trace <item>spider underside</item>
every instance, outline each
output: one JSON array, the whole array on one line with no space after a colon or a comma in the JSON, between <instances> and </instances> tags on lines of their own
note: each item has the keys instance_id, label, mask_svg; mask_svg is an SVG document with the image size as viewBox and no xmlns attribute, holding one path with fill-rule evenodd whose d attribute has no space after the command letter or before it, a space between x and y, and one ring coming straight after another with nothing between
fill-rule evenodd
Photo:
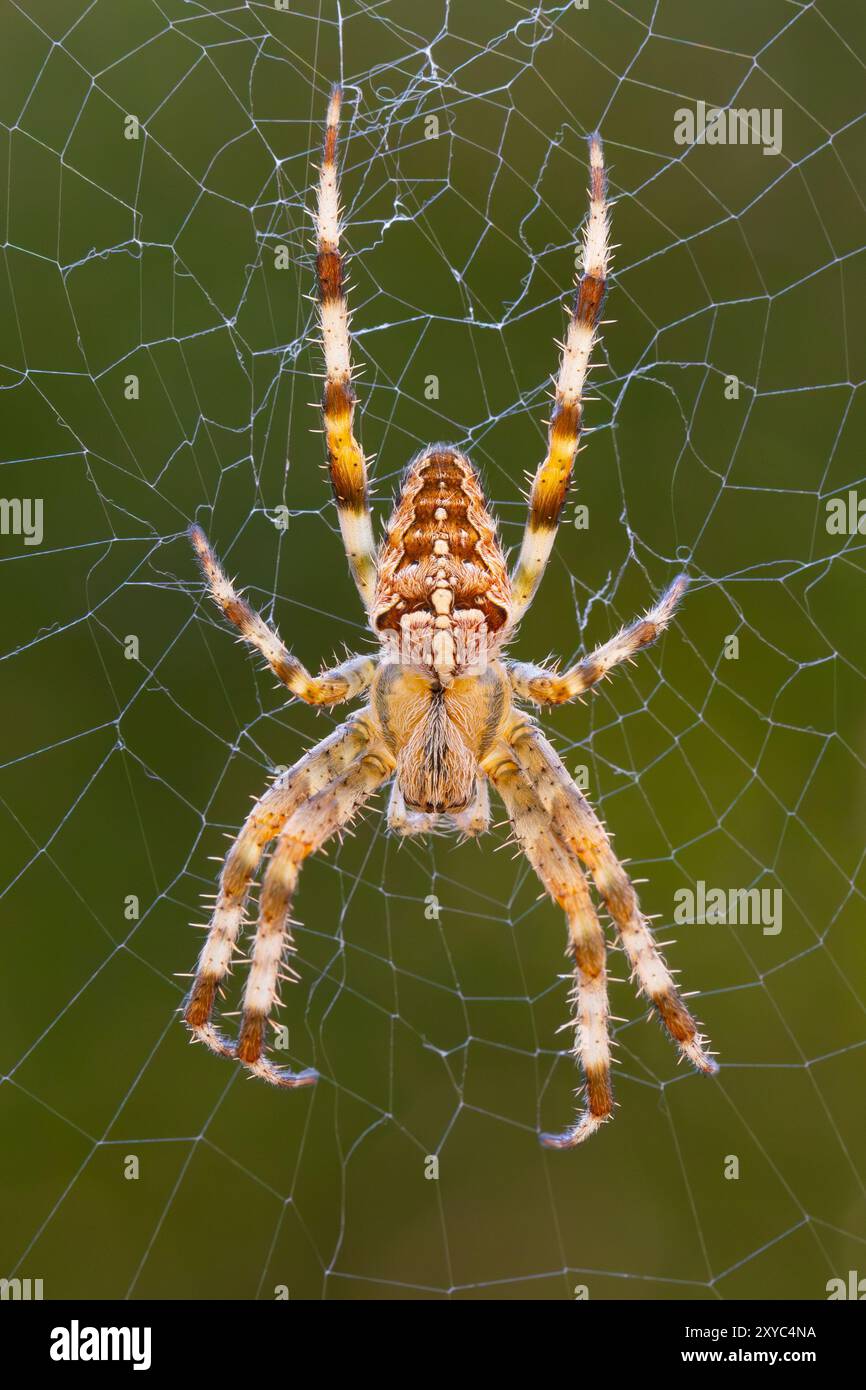
<instances>
[{"instance_id":1,"label":"spider underside","mask_svg":"<svg viewBox=\"0 0 866 1390\"><path fill-rule=\"evenodd\" d=\"M309 673L230 583L199 526L190 531L212 598L296 698L320 707L366 695L366 703L273 783L251 810L223 865L213 915L183 1015L195 1038L273 1084L291 1088L313 1083L317 1074L279 1069L266 1054L266 1034L282 978L295 980L290 912L301 864L344 828L373 794L390 781L389 828L406 837L431 831L443 816L464 835L479 835L489 826L489 785L504 802L515 838L547 892L565 911L573 967L573 1050L585 1078L584 1107L573 1125L561 1134L540 1136L548 1147L571 1148L613 1115L605 940L586 874L612 921L637 985L684 1056L706 1074L718 1068L664 961L634 890L597 816L521 702L544 706L571 701L652 641L667 627L687 582L679 575L649 612L564 673L504 659L503 652L537 589L550 555L581 432L583 390L604 302L609 260L609 228L602 146L597 134L590 138L590 202L583 240L583 266L562 351L546 452L532 483L527 523L518 560L510 575L478 476L468 458L454 446L431 445L409 464L385 538L378 550L373 536L364 455L355 437L349 317L344 282L336 150L342 92L334 88L329 105L316 213L319 310L325 361L323 415L332 485L348 562L380 649L378 657L359 655L315 677ZM268 844L275 842L263 878L237 1042L227 1039L213 1023L214 1005L237 951L251 886Z\"/></svg>"}]
</instances>

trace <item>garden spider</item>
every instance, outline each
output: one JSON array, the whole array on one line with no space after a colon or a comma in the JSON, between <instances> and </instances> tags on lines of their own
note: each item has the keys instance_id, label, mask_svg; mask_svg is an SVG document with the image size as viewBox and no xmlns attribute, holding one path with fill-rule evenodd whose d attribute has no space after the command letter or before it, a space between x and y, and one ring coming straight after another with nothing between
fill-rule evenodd
<instances>
[{"instance_id":1,"label":"garden spider","mask_svg":"<svg viewBox=\"0 0 866 1390\"><path fill-rule=\"evenodd\" d=\"M584 875L587 870L618 934L636 982L685 1058L707 1074L718 1069L660 954L633 887L599 820L548 742L516 701L545 705L569 702L657 637L667 626L687 583L680 575L649 612L564 673L503 660L502 651L536 593L554 540L580 436L583 388L605 296L609 246L605 177L601 141L595 134L589 140L591 188L581 275L562 353L545 457L534 478L521 550L511 577L474 467L455 446L431 445L412 460L379 552L372 531L364 456L355 437L348 309L344 286L336 150L342 91L335 87L329 105L316 213L319 310L326 368L323 413L332 486L346 555L380 650L378 658L360 655L314 677L289 653L274 630L236 593L199 526L190 532L212 598L293 695L314 706L332 705L367 692L369 702L276 780L255 805L224 861L214 912L183 1015L194 1036L272 1084L294 1088L315 1082L316 1073L281 1070L265 1055L266 1031L281 979L298 979L286 959L295 950L288 922L300 865L345 826L375 791L392 781L387 824L401 836L429 833L442 816L467 837L489 826L488 782L505 804L517 841L550 896L565 910L573 969L574 1052L585 1076L585 1106L574 1124L562 1134L540 1136L548 1147L571 1148L593 1133L612 1113L605 937ZM212 1020L216 996L231 966L252 881L268 843L276 841L262 882L257 922L237 1044L223 1037Z\"/></svg>"}]
</instances>

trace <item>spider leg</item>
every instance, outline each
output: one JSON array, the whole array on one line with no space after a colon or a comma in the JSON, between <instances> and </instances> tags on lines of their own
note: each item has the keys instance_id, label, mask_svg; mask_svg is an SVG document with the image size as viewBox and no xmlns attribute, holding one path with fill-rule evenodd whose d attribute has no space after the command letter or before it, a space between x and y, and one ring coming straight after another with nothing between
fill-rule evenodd
<instances>
[{"instance_id":1,"label":"spider leg","mask_svg":"<svg viewBox=\"0 0 866 1390\"><path fill-rule=\"evenodd\" d=\"M536 789L555 830L567 846L574 851L589 870L616 927L640 992L650 1001L682 1055L706 1075L718 1072L718 1064L706 1048L700 1027L688 1009L661 954L628 875L614 853L604 827L570 777L550 743L528 720L517 718L507 739L516 759Z\"/></svg>"},{"instance_id":2,"label":"spider leg","mask_svg":"<svg viewBox=\"0 0 866 1390\"><path fill-rule=\"evenodd\" d=\"M216 995L229 971L244 917L251 884L267 844L276 837L299 806L339 778L364 752L371 742L372 730L362 710L312 749L266 791L253 808L228 853L220 875L218 894L208 933L198 961L196 976L184 1005L184 1019L194 1036L221 1055L232 1055L231 1044L223 1038L211 1021Z\"/></svg>"},{"instance_id":3,"label":"spider leg","mask_svg":"<svg viewBox=\"0 0 866 1390\"><path fill-rule=\"evenodd\" d=\"M351 344L343 262L339 247L341 231L339 182L336 161L337 141L342 95L340 87L333 87L329 103L315 219L317 236L317 274L320 322L324 352L326 376L322 406L332 486L349 567L366 608L371 607L376 581L376 552L370 512L365 457L352 429L356 399L352 384Z\"/></svg>"},{"instance_id":4,"label":"spider leg","mask_svg":"<svg viewBox=\"0 0 866 1390\"><path fill-rule=\"evenodd\" d=\"M275 1085L296 1086L315 1080L315 1072L297 1074L276 1067L264 1054L267 1022L278 999L277 990L284 954L295 950L288 922L291 905L302 863L351 820L363 803L393 774L395 762L383 745L371 744L341 776L298 807L282 829L263 880L251 965L244 993L241 1027L235 1056L255 1075ZM290 969L287 978L296 978Z\"/></svg>"},{"instance_id":5,"label":"spider leg","mask_svg":"<svg viewBox=\"0 0 866 1390\"><path fill-rule=\"evenodd\" d=\"M541 1142L548 1147L569 1149L591 1136L613 1113L613 1100L610 1075L609 1011L606 972L606 941L578 860L552 828L549 815L533 788L532 782L508 748L502 745L485 759L485 768L506 807L519 844L551 898L566 911L570 951L574 961L574 986L571 997L575 1035L573 1051L582 1068L585 1079L585 1108L572 1127L560 1134L541 1134Z\"/></svg>"},{"instance_id":6,"label":"spider leg","mask_svg":"<svg viewBox=\"0 0 866 1390\"><path fill-rule=\"evenodd\" d=\"M594 133L590 138L590 209L583 235L583 267L561 357L559 372L555 387L554 406L549 425L547 453L534 478L529 499L529 512L519 557L511 577L514 604L511 623L516 623L531 603L552 550L559 519L569 485L581 430L584 386L600 320L607 282L609 255L609 230L604 163L600 137Z\"/></svg>"},{"instance_id":7,"label":"spider leg","mask_svg":"<svg viewBox=\"0 0 866 1390\"><path fill-rule=\"evenodd\" d=\"M237 627L243 639L260 652L276 675L296 697L311 705L330 705L350 699L366 690L371 683L377 664L371 657L357 656L315 677L286 649L279 636L235 589L222 568L202 529L194 524L189 533L212 597L226 618Z\"/></svg>"},{"instance_id":8,"label":"spider leg","mask_svg":"<svg viewBox=\"0 0 866 1390\"><path fill-rule=\"evenodd\" d=\"M687 576L681 574L673 581L657 604L645 614L562 674L527 663L506 663L514 692L519 697L540 704L558 704L572 700L602 680L611 669L655 641L667 627L688 584Z\"/></svg>"}]
</instances>

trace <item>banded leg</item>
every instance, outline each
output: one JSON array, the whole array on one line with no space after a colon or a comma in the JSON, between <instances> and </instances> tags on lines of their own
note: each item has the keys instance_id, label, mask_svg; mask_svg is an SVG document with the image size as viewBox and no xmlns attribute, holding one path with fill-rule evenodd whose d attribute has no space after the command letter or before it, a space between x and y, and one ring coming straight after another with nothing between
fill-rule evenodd
<instances>
[{"instance_id":1,"label":"banded leg","mask_svg":"<svg viewBox=\"0 0 866 1390\"><path fill-rule=\"evenodd\" d=\"M343 542L353 578L368 611L372 603L376 577L376 552L370 512L365 458L352 429L356 399L352 384L351 344L343 262L339 247L341 231L338 173L336 159L338 130L342 99L341 88L333 88L330 99L320 174L316 217L317 245L317 276L320 320L325 362L325 384L322 405L331 479Z\"/></svg>"},{"instance_id":2,"label":"banded leg","mask_svg":"<svg viewBox=\"0 0 866 1390\"><path fill-rule=\"evenodd\" d=\"M194 524L189 533L212 597L224 615L239 631L243 639L260 652L274 672L292 694L311 705L330 705L350 699L366 690L371 683L376 666L375 660L365 656L354 657L338 666L315 677L287 650L278 635L235 589L222 568L202 529Z\"/></svg>"},{"instance_id":3,"label":"banded leg","mask_svg":"<svg viewBox=\"0 0 866 1390\"><path fill-rule=\"evenodd\" d=\"M225 861L220 876L218 894L208 934L199 957L196 976L184 1006L184 1019L195 1037L221 1055L231 1055L231 1047L213 1025L212 1014L217 993L231 968L236 943L242 927L251 884L267 844L274 839L302 803L339 778L363 754L371 740L371 729L361 712L318 744L265 792L248 816Z\"/></svg>"},{"instance_id":4,"label":"banded leg","mask_svg":"<svg viewBox=\"0 0 866 1390\"><path fill-rule=\"evenodd\" d=\"M609 229L602 145L597 133L590 137L590 192L589 215L583 232L583 267L561 357L560 368L555 387L554 407L549 425L547 454L537 471L530 494L529 514L518 560L511 577L514 605L512 622L517 623L534 596L550 554L568 487L581 431L583 393L606 290L609 255Z\"/></svg>"},{"instance_id":5,"label":"banded leg","mask_svg":"<svg viewBox=\"0 0 866 1390\"><path fill-rule=\"evenodd\" d=\"M541 1134L541 1143L550 1148L572 1148L594 1133L614 1112L610 1074L609 1010L606 971L606 942L578 859L553 830L549 815L534 792L531 782L506 747L499 747L485 761L485 767L508 812L517 839L548 894L566 911L570 951L574 960L574 987L571 995L575 1034L573 1052L585 1076L585 1108L573 1126L561 1134Z\"/></svg>"},{"instance_id":6,"label":"banded leg","mask_svg":"<svg viewBox=\"0 0 866 1390\"><path fill-rule=\"evenodd\" d=\"M658 603L640 618L562 674L526 663L508 664L508 671L515 694L539 704L558 704L572 700L599 682L617 665L632 658L636 653L654 642L667 627L688 584L687 576L681 574L667 589Z\"/></svg>"},{"instance_id":7,"label":"banded leg","mask_svg":"<svg viewBox=\"0 0 866 1390\"><path fill-rule=\"evenodd\" d=\"M681 995L655 941L648 922L640 910L637 894L624 868L615 855L604 828L585 798L577 789L550 743L527 721L517 719L508 739L517 761L535 787L556 832L588 868L617 929L640 992L649 1000L681 1054L707 1075L718 1072L718 1064L705 1047L706 1040Z\"/></svg>"},{"instance_id":8,"label":"banded leg","mask_svg":"<svg viewBox=\"0 0 866 1390\"><path fill-rule=\"evenodd\" d=\"M282 829L265 874L261 891L259 917L244 996L242 1018L236 1056L255 1075L277 1086L298 1086L315 1080L315 1072L292 1073L276 1067L264 1054L267 1024L278 999L279 978L297 979L294 971L282 972L284 955L295 950L289 926L290 910L301 866L306 858L320 849L325 841L347 825L359 808L394 772L394 760L384 747L373 744L340 778L298 807Z\"/></svg>"}]
</instances>

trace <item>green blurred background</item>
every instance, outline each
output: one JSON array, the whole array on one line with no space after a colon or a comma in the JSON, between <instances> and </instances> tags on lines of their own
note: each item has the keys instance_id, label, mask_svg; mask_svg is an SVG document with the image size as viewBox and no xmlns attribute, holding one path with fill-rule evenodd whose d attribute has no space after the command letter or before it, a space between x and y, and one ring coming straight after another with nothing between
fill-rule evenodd
<instances>
[{"instance_id":1,"label":"green blurred background","mask_svg":"<svg viewBox=\"0 0 866 1390\"><path fill-rule=\"evenodd\" d=\"M0 16L4 276L0 277L2 496L44 499L43 544L0 536L4 591L2 769L3 927L0 1274L44 1279L45 1297L272 1298L572 1298L582 1284L593 1298L824 1298L828 1278L866 1269L864 1084L864 538L827 535L824 502L863 481L864 12L848 4L674 2L534 7L508 3L199 4L170 0L18 0ZM694 582L672 633L594 698L544 720L570 767L587 766L591 791L641 889L722 1058L717 1082L685 1073L627 983L612 987L620 1051L617 1120L580 1151L545 1153L535 1134L569 1122L576 1078L567 1054L563 920L497 830L479 845L390 841L377 803L342 845L306 867L296 908L302 984L286 992L292 1061L323 1073L315 1091L275 1093L189 1043L176 1015L217 864L255 795L334 721L282 698L206 605L183 531L198 518L238 578L308 665L367 641L330 505L315 414L321 356L311 338L309 188L329 83L342 74L348 92L344 173L357 355L364 363L361 438L374 463L380 518L406 459L428 440L457 441L482 468L509 546L521 535L523 475L542 455L548 384L585 201L586 131L601 128L611 168L616 269L586 448L545 584L514 649L523 659L573 655L637 613L683 565ZM783 152L674 144L675 110L698 101L783 110ZM696 884L782 889L784 927L672 926L675 891ZM574 527L575 503L589 507L589 529Z\"/></svg>"}]
</instances>

